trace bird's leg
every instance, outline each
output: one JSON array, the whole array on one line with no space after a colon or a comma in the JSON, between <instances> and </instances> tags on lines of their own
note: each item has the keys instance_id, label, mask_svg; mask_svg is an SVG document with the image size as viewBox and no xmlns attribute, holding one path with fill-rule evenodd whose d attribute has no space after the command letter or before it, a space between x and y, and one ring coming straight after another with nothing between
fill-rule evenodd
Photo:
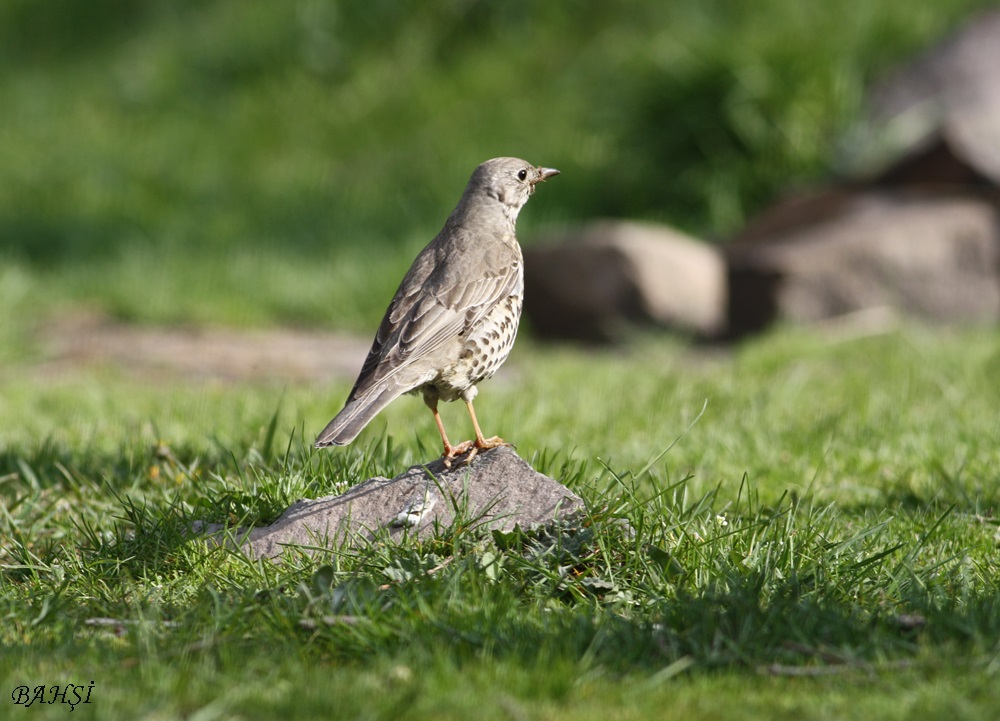
<instances>
[{"instance_id":1,"label":"bird's leg","mask_svg":"<svg viewBox=\"0 0 1000 721\"><path fill-rule=\"evenodd\" d=\"M443 423L438 411L436 399L430 400L424 399L433 414L435 422L443 443L444 453L443 451L442 460L446 468L450 468L453 459L469 451L473 446L473 441L466 441L454 446L449 442L446 434Z\"/></svg>"},{"instance_id":2,"label":"bird's leg","mask_svg":"<svg viewBox=\"0 0 1000 721\"><path fill-rule=\"evenodd\" d=\"M465 401L473 424L475 435L475 441L473 441L466 463L470 463L479 451L504 446L510 447L512 445L496 435L488 439L484 438L475 413L472 401Z\"/></svg>"}]
</instances>

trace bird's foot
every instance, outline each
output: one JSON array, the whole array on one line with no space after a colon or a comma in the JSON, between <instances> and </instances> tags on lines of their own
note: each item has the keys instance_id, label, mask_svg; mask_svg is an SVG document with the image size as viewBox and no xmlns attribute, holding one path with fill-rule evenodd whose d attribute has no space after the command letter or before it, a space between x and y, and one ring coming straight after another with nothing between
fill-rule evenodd
<instances>
[{"instance_id":1,"label":"bird's foot","mask_svg":"<svg viewBox=\"0 0 1000 721\"><path fill-rule=\"evenodd\" d=\"M495 436L488 439L483 439L479 438L473 443L472 448L468 451L468 455L465 461L466 465L470 464L479 452L483 450L487 450L503 446L508 447L514 447L500 437Z\"/></svg>"},{"instance_id":2,"label":"bird's foot","mask_svg":"<svg viewBox=\"0 0 1000 721\"><path fill-rule=\"evenodd\" d=\"M475 449L475 442L471 440L467 440L453 446L449 444L444 448L444 452L441 459L445 467L450 469L453 461L458 458Z\"/></svg>"},{"instance_id":3,"label":"bird's foot","mask_svg":"<svg viewBox=\"0 0 1000 721\"><path fill-rule=\"evenodd\" d=\"M513 447L512 444L497 436L495 436L488 439L479 439L473 444L477 450L485 450L503 446L506 447Z\"/></svg>"},{"instance_id":4,"label":"bird's foot","mask_svg":"<svg viewBox=\"0 0 1000 721\"><path fill-rule=\"evenodd\" d=\"M501 438L495 436L488 439L480 439L464 441L454 446L450 445L446 447L441 459L445 467L450 469L453 461L465 455L463 462L468 466L480 451L487 450L503 446L510 447L514 446Z\"/></svg>"}]
</instances>

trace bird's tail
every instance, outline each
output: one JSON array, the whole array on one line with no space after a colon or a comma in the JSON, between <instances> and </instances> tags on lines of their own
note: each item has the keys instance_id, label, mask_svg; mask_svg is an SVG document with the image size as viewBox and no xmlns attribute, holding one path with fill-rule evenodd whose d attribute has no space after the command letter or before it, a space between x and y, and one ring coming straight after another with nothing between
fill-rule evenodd
<instances>
[{"instance_id":1,"label":"bird's tail","mask_svg":"<svg viewBox=\"0 0 1000 721\"><path fill-rule=\"evenodd\" d=\"M380 385L355 398L349 399L345 406L329 423L316 439L314 446L318 448L334 445L345 445L353 441L374 417L392 401L400 395L400 391L392 386Z\"/></svg>"}]
</instances>

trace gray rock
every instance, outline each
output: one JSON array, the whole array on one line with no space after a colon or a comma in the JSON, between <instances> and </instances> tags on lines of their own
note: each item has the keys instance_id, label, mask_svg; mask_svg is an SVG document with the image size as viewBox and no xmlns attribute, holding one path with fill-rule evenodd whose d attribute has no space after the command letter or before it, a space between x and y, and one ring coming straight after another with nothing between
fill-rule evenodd
<instances>
[{"instance_id":1,"label":"gray rock","mask_svg":"<svg viewBox=\"0 0 1000 721\"><path fill-rule=\"evenodd\" d=\"M874 86L867 99L868 115L843 142L842 166L851 174L875 175L880 183L895 185L926 183L968 184L1000 186L1000 72L1000 10L992 9L978 14L949 37L894 71Z\"/></svg>"},{"instance_id":2,"label":"gray rock","mask_svg":"<svg viewBox=\"0 0 1000 721\"><path fill-rule=\"evenodd\" d=\"M507 532L517 525L524 529L551 523L583 509L582 499L560 483L536 471L510 448L502 447L480 453L469 466L457 464L447 470L440 461L413 467L393 479L378 477L365 481L342 494L295 502L271 525L236 535L246 553L255 559L280 557L286 547L293 546L332 548L363 545L375 539L399 540L406 536L426 537L432 535L436 526L447 527L456 519L456 512L475 525ZM205 527L200 532L218 533L218 527Z\"/></svg>"},{"instance_id":3,"label":"gray rock","mask_svg":"<svg viewBox=\"0 0 1000 721\"><path fill-rule=\"evenodd\" d=\"M875 191L851 195L832 194L815 200L813 222L764 222L771 232L760 232L761 223L756 223L757 242L737 242L727 249L730 285L730 332L736 336L759 330L776 319L811 322L872 308L886 307L912 317L944 323L994 323L1000 320L1000 220L995 205L981 198Z\"/></svg>"},{"instance_id":4,"label":"gray rock","mask_svg":"<svg viewBox=\"0 0 1000 721\"><path fill-rule=\"evenodd\" d=\"M780 319L811 322L859 313L882 308L882 317L907 316L942 323L996 323L1000 318L1000 78L1000 9L979 13L950 36L896 70L873 88L867 99L868 115L845 139L839 170L854 180L819 192L782 200L754 218L726 250L729 290L728 324L730 336L746 335Z\"/></svg>"},{"instance_id":5,"label":"gray rock","mask_svg":"<svg viewBox=\"0 0 1000 721\"><path fill-rule=\"evenodd\" d=\"M605 342L617 340L626 326L635 322L711 337L723 330L726 302L724 261L716 248L665 226L632 222L602 221L563 234L525 251L525 311L538 335L547 338Z\"/></svg>"}]
</instances>

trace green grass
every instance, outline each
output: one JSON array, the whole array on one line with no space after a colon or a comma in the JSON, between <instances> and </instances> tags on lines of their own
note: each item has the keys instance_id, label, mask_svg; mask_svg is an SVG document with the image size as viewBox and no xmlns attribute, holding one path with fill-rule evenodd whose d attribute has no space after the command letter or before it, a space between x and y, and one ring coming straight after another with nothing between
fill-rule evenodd
<instances>
[{"instance_id":1,"label":"green grass","mask_svg":"<svg viewBox=\"0 0 1000 721\"><path fill-rule=\"evenodd\" d=\"M264 523L297 497L322 495L377 474L394 474L437 453L432 422L417 399L397 401L352 447L316 453L304 443L335 408L347 384L323 391L298 385L140 382L110 369L85 369L55 381L26 366L9 366L0 380L0 565L0 686L8 698L19 684L95 684L91 704L75 709L80 718L566 718L991 718L1000 699L1000 598L996 509L1000 500L999 336L993 331L946 332L910 328L885 336L838 342L816 333L781 331L725 354L649 337L627 352L591 354L520 344L501 375L483 387L480 416L489 429L515 440L521 454L583 495L590 509L586 521L553 534L495 537L460 524L430 541L256 564L228 550L207 548L185 534L193 520ZM44 719L68 712L58 705L31 709ZM445 418L458 432L462 410L448 405ZM119 620L109 627L86 625L93 617Z\"/></svg>"}]
</instances>

